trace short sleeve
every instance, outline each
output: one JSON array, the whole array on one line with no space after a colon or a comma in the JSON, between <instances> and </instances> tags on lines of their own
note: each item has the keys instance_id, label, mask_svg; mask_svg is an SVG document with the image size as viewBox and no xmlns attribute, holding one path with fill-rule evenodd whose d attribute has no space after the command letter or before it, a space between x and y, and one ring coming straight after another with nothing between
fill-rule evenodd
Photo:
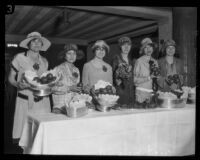
<instances>
[{"instance_id":1,"label":"short sleeve","mask_svg":"<svg viewBox=\"0 0 200 160\"><path fill-rule=\"evenodd\" d=\"M11 68L12 68L16 71L14 72L19 72L20 68L20 56L18 53L13 59L11 63Z\"/></svg>"}]
</instances>

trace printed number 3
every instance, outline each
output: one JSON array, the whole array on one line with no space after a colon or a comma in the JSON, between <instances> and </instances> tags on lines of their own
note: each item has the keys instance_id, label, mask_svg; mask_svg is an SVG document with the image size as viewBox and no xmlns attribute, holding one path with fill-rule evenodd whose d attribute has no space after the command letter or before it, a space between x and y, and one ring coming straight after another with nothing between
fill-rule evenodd
<instances>
[{"instance_id":1,"label":"printed number 3","mask_svg":"<svg viewBox=\"0 0 200 160\"><path fill-rule=\"evenodd\" d=\"M9 14L13 13L14 9L14 6L12 5L7 5L6 8L6 13Z\"/></svg>"}]
</instances>

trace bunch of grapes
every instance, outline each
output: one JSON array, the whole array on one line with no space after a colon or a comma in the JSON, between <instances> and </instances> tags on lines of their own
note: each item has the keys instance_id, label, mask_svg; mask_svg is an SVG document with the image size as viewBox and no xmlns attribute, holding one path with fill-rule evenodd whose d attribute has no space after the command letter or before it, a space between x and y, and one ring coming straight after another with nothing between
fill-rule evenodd
<instances>
[{"instance_id":1,"label":"bunch of grapes","mask_svg":"<svg viewBox=\"0 0 200 160\"><path fill-rule=\"evenodd\" d=\"M121 63L118 67L116 71L116 77L122 79L126 79L130 78L131 74L131 66L125 63Z\"/></svg>"}]
</instances>

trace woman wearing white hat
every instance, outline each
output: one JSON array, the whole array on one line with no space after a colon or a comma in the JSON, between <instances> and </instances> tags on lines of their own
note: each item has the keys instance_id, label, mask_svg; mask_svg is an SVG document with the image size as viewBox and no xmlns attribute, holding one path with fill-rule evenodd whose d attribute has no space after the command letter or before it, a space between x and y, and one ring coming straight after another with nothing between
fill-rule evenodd
<instances>
[{"instance_id":1,"label":"woman wearing white hat","mask_svg":"<svg viewBox=\"0 0 200 160\"><path fill-rule=\"evenodd\" d=\"M107 63L103 61L104 56L108 53L110 49L106 42L102 40L99 40L95 42L96 43L92 46L92 50L95 55L95 57L84 65L82 75L82 81L84 86L89 86L89 88L96 84L98 80L103 80L107 82L113 83L112 72L112 67Z\"/></svg>"},{"instance_id":2,"label":"woman wearing white hat","mask_svg":"<svg viewBox=\"0 0 200 160\"><path fill-rule=\"evenodd\" d=\"M140 103L142 103L147 99L149 98L149 94L144 92L138 89L142 89L151 91L152 89L152 80L153 76L150 73L150 63L149 65L150 60L154 62L154 63L158 68L158 64L157 62L153 57L152 59L152 54L154 50L155 45L154 44L150 38L144 38L141 43L140 54L142 54L142 56L138 59L136 61L134 68L134 81L136 88L136 101Z\"/></svg>"},{"instance_id":3,"label":"woman wearing white hat","mask_svg":"<svg viewBox=\"0 0 200 160\"><path fill-rule=\"evenodd\" d=\"M161 69L161 76L159 80L158 79L158 84L161 86L163 91L167 91L174 90L180 88L180 84L181 86L183 83L183 61L177 58L176 48L176 44L174 40L166 40L163 45L161 49L162 56L158 61L158 63ZM173 79L178 79L174 81ZM178 83L179 81L180 79L180 83ZM177 80L177 83L173 83L176 82Z\"/></svg>"},{"instance_id":4,"label":"woman wearing white hat","mask_svg":"<svg viewBox=\"0 0 200 160\"><path fill-rule=\"evenodd\" d=\"M12 134L13 139L17 139L21 137L22 131L26 118L28 112L49 112L51 111L49 97L40 98L38 97L34 97L32 92L28 89L29 85L23 81L23 74L26 70L30 70L34 71L39 75L40 75L48 69L48 62L45 58L41 56L39 52L41 51L45 51L49 48L51 44L50 41L43 37L42 37L40 33L36 32L31 32L33 33L28 34L27 38L20 43L20 47L28 49L27 51L22 53L18 53L14 58L11 64L11 70L9 74L9 81L13 86L17 87L17 92L16 105L14 119L13 132L13 136ZM17 79L14 78L17 76Z\"/></svg>"}]
</instances>

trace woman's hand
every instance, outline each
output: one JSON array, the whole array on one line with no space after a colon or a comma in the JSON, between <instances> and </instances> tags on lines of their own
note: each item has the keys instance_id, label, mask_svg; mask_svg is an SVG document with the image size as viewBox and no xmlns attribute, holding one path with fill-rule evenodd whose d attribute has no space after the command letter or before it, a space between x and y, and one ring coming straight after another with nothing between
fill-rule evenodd
<instances>
[{"instance_id":1,"label":"woman's hand","mask_svg":"<svg viewBox=\"0 0 200 160\"><path fill-rule=\"evenodd\" d=\"M89 94L91 89L92 88L88 85L84 85L86 86L83 86L83 90L84 92Z\"/></svg>"},{"instance_id":2,"label":"woman's hand","mask_svg":"<svg viewBox=\"0 0 200 160\"><path fill-rule=\"evenodd\" d=\"M83 87L78 87L75 85L73 85L69 87L70 91L75 92L81 92L82 88Z\"/></svg>"},{"instance_id":3,"label":"woman's hand","mask_svg":"<svg viewBox=\"0 0 200 160\"><path fill-rule=\"evenodd\" d=\"M173 83L170 87L171 90L176 90L177 88L177 84Z\"/></svg>"},{"instance_id":4,"label":"woman's hand","mask_svg":"<svg viewBox=\"0 0 200 160\"><path fill-rule=\"evenodd\" d=\"M116 94L116 90L115 87L112 86L112 90L114 94Z\"/></svg>"},{"instance_id":5,"label":"woman's hand","mask_svg":"<svg viewBox=\"0 0 200 160\"><path fill-rule=\"evenodd\" d=\"M116 79L116 83L118 87L122 82L122 80L120 79Z\"/></svg>"},{"instance_id":6,"label":"woman's hand","mask_svg":"<svg viewBox=\"0 0 200 160\"><path fill-rule=\"evenodd\" d=\"M22 74L21 79L20 79L18 83L17 81L17 88L21 90L28 89L30 86L31 85L27 83L25 79L24 74Z\"/></svg>"},{"instance_id":7,"label":"woman's hand","mask_svg":"<svg viewBox=\"0 0 200 160\"><path fill-rule=\"evenodd\" d=\"M53 108L52 113L59 114L63 113L62 112L61 109L57 108Z\"/></svg>"}]
</instances>

